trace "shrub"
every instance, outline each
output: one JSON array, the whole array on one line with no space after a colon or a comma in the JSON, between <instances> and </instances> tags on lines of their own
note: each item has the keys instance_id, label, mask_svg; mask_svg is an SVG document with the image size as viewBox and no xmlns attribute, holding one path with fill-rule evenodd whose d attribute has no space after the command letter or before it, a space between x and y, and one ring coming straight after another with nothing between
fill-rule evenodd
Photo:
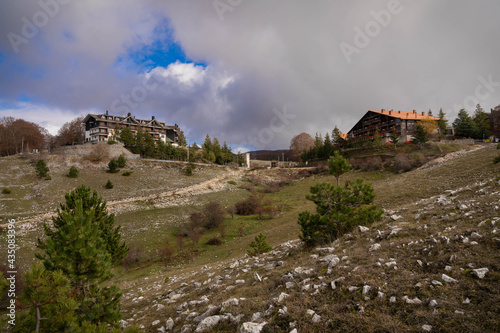
<instances>
[{"instance_id":1,"label":"shrub","mask_svg":"<svg viewBox=\"0 0 500 333\"><path fill-rule=\"evenodd\" d=\"M89 159L92 161L98 162L100 161L105 157L109 155L109 146L102 142L98 142L100 143L95 144L92 148L89 155Z\"/></svg>"},{"instance_id":2,"label":"shrub","mask_svg":"<svg viewBox=\"0 0 500 333\"><path fill-rule=\"evenodd\" d=\"M497 144L497 149L500 149L500 143Z\"/></svg>"},{"instance_id":3,"label":"shrub","mask_svg":"<svg viewBox=\"0 0 500 333\"><path fill-rule=\"evenodd\" d=\"M117 144L117 141L113 140L108 140L107 143L108 144L110 145Z\"/></svg>"},{"instance_id":4,"label":"shrub","mask_svg":"<svg viewBox=\"0 0 500 333\"><path fill-rule=\"evenodd\" d=\"M234 219L234 214L238 213L237 212L237 209L235 205L231 205L226 208L226 211L230 214L232 219Z\"/></svg>"},{"instance_id":5,"label":"shrub","mask_svg":"<svg viewBox=\"0 0 500 333\"><path fill-rule=\"evenodd\" d=\"M112 189L114 187L113 183L109 180L108 180L104 187L108 189Z\"/></svg>"},{"instance_id":6,"label":"shrub","mask_svg":"<svg viewBox=\"0 0 500 333\"><path fill-rule=\"evenodd\" d=\"M185 170L185 175L187 176L191 176L193 175L193 171L191 167L189 165Z\"/></svg>"},{"instance_id":7,"label":"shrub","mask_svg":"<svg viewBox=\"0 0 500 333\"><path fill-rule=\"evenodd\" d=\"M400 172L404 172L408 171L412 169L412 164L407 154L400 154L395 157L393 171L398 173Z\"/></svg>"},{"instance_id":8,"label":"shrub","mask_svg":"<svg viewBox=\"0 0 500 333\"><path fill-rule=\"evenodd\" d=\"M365 184L360 178L344 187L340 186L336 186L329 183L321 183L310 188L311 194L305 197L316 204L316 214L311 214L308 210L299 214L298 222L301 227L302 234L300 237L309 247L316 244L330 242L359 225L365 225L380 219L383 211L372 205L374 198L374 192L371 184Z\"/></svg>"},{"instance_id":9,"label":"shrub","mask_svg":"<svg viewBox=\"0 0 500 333\"><path fill-rule=\"evenodd\" d=\"M157 255L160 260L168 262L171 259L174 252L172 248L167 245L160 245L156 250Z\"/></svg>"},{"instance_id":10,"label":"shrub","mask_svg":"<svg viewBox=\"0 0 500 333\"><path fill-rule=\"evenodd\" d=\"M134 172L132 171L127 171L123 173L122 176L129 176Z\"/></svg>"},{"instance_id":11,"label":"shrub","mask_svg":"<svg viewBox=\"0 0 500 333\"><path fill-rule=\"evenodd\" d=\"M128 268L137 264L144 259L145 255L143 250L141 247L135 246L131 246L126 256L122 260L122 264L124 268Z\"/></svg>"},{"instance_id":12,"label":"shrub","mask_svg":"<svg viewBox=\"0 0 500 333\"><path fill-rule=\"evenodd\" d=\"M47 180L51 180L52 179L50 175L48 175L43 179Z\"/></svg>"},{"instance_id":13,"label":"shrub","mask_svg":"<svg viewBox=\"0 0 500 333\"><path fill-rule=\"evenodd\" d=\"M2 190L2 194L11 194L12 192L11 190L7 188L3 188Z\"/></svg>"},{"instance_id":14,"label":"shrub","mask_svg":"<svg viewBox=\"0 0 500 333\"><path fill-rule=\"evenodd\" d=\"M37 161L36 167L36 171L37 175L41 178L46 178L48 175L49 169L43 159L41 159Z\"/></svg>"},{"instance_id":15,"label":"shrub","mask_svg":"<svg viewBox=\"0 0 500 333\"><path fill-rule=\"evenodd\" d=\"M221 205L217 202L210 202L203 208L204 222L204 228L209 229L218 228L225 219L225 212Z\"/></svg>"},{"instance_id":16,"label":"shrub","mask_svg":"<svg viewBox=\"0 0 500 333\"><path fill-rule=\"evenodd\" d=\"M201 233L197 231L194 232L189 234L188 236L191 241L196 245L198 244L201 237Z\"/></svg>"},{"instance_id":17,"label":"shrub","mask_svg":"<svg viewBox=\"0 0 500 333\"><path fill-rule=\"evenodd\" d=\"M259 235L255 237L255 240L251 242L249 246L253 249L247 250L248 254L248 255L253 256L267 252L273 249L272 248L272 247L267 244L266 241L266 236L264 236L261 232Z\"/></svg>"},{"instance_id":18,"label":"shrub","mask_svg":"<svg viewBox=\"0 0 500 333\"><path fill-rule=\"evenodd\" d=\"M120 171L118 168L118 164L116 160L112 158L108 164L108 168L107 172L112 173L116 173Z\"/></svg>"},{"instance_id":19,"label":"shrub","mask_svg":"<svg viewBox=\"0 0 500 333\"><path fill-rule=\"evenodd\" d=\"M177 235L180 236L186 237L195 232L200 232L202 231L205 218L203 214L199 212L194 212L190 214L189 218L190 222L182 225L179 230Z\"/></svg>"},{"instance_id":20,"label":"shrub","mask_svg":"<svg viewBox=\"0 0 500 333\"><path fill-rule=\"evenodd\" d=\"M72 178L77 178L79 173L78 169L74 166L71 166L69 170L69 174L68 172L67 177Z\"/></svg>"},{"instance_id":21,"label":"shrub","mask_svg":"<svg viewBox=\"0 0 500 333\"><path fill-rule=\"evenodd\" d=\"M257 209L261 206L260 202L257 197L253 196L252 196L244 200L237 203L236 204L237 214L242 215L252 215L257 213Z\"/></svg>"},{"instance_id":22,"label":"shrub","mask_svg":"<svg viewBox=\"0 0 500 333\"><path fill-rule=\"evenodd\" d=\"M117 164L119 168L124 168L126 165L126 160L122 154L117 158Z\"/></svg>"},{"instance_id":23,"label":"shrub","mask_svg":"<svg viewBox=\"0 0 500 333\"><path fill-rule=\"evenodd\" d=\"M235 181L231 180L227 182L228 184L233 185L237 185L237 183Z\"/></svg>"},{"instance_id":24,"label":"shrub","mask_svg":"<svg viewBox=\"0 0 500 333\"><path fill-rule=\"evenodd\" d=\"M222 244L222 242L219 238L215 237L214 237L210 239L206 242L207 245L211 245L218 246Z\"/></svg>"},{"instance_id":25,"label":"shrub","mask_svg":"<svg viewBox=\"0 0 500 333\"><path fill-rule=\"evenodd\" d=\"M500 156L498 156L494 158L493 163L496 164L500 162Z\"/></svg>"}]
</instances>

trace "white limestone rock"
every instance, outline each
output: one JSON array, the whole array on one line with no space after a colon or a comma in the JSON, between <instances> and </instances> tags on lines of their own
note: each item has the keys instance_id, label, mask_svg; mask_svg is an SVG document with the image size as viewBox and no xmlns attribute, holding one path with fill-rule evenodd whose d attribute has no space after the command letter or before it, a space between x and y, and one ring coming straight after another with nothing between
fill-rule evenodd
<instances>
[{"instance_id":1,"label":"white limestone rock","mask_svg":"<svg viewBox=\"0 0 500 333\"><path fill-rule=\"evenodd\" d=\"M489 273L489 269L487 268L480 268L478 269L473 269L471 274L475 276L480 279L483 279L485 276L488 271Z\"/></svg>"}]
</instances>

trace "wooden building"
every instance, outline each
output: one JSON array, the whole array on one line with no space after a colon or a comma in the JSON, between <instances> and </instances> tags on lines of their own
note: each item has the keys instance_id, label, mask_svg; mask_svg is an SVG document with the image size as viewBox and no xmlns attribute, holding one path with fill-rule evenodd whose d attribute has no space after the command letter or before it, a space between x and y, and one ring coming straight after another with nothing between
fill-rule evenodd
<instances>
[{"instance_id":1,"label":"wooden building","mask_svg":"<svg viewBox=\"0 0 500 333\"><path fill-rule=\"evenodd\" d=\"M384 142L388 142L390 137L394 130L396 131L400 138L400 142L411 141L415 132L417 122L423 120L439 120L439 118L427 115L423 112L420 113L415 110L411 111L413 112L389 110L381 109L383 110L369 110L354 126L347 134L348 138L354 142L373 139L375 133L378 129L379 134Z\"/></svg>"},{"instance_id":2,"label":"wooden building","mask_svg":"<svg viewBox=\"0 0 500 333\"><path fill-rule=\"evenodd\" d=\"M143 132L151 134L155 142L162 141L165 143L170 143L176 145L178 141L178 137L180 129L176 123L174 126L169 126L164 123L159 121L153 116L151 120L145 120L137 119L129 113L127 116L119 116L109 115L107 110L105 114L89 114L84 118L83 123L85 126L85 142L92 142L107 141L114 138L116 129L120 130L129 127L134 136L140 126Z\"/></svg>"}]
</instances>

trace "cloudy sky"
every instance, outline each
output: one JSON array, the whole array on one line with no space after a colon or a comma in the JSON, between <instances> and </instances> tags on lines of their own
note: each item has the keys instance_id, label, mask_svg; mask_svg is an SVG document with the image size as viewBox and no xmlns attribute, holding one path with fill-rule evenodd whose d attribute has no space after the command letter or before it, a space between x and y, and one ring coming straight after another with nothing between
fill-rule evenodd
<instances>
[{"instance_id":1,"label":"cloudy sky","mask_svg":"<svg viewBox=\"0 0 500 333\"><path fill-rule=\"evenodd\" d=\"M401 0L347 1L185 0L105 0L8 0L0 3L0 116L11 116L37 122L55 134L64 122L88 113L132 114L138 118L155 117L170 124L178 123L192 141L201 142L207 133L227 142L233 147L268 149L288 147L291 137L303 131L310 133L331 131L335 125L346 133L367 110L381 108L410 111L445 110L447 118L453 120L459 108L464 107L472 114L478 101L486 111L500 103L500 2L496 0L451 0L421 1Z\"/></svg>"}]
</instances>

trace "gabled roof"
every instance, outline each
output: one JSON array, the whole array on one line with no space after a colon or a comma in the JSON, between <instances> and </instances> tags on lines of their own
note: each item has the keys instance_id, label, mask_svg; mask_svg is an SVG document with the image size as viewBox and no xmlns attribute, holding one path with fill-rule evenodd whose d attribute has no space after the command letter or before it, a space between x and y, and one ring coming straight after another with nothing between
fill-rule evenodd
<instances>
[{"instance_id":1,"label":"gabled roof","mask_svg":"<svg viewBox=\"0 0 500 333\"><path fill-rule=\"evenodd\" d=\"M402 119L423 120L423 119L428 120L438 120L441 118L430 116L425 114L425 112L416 112L416 110L413 110L413 112L406 111L402 111L388 110L383 109L381 110L370 110L367 112L372 112L381 114L396 118Z\"/></svg>"}]
</instances>

